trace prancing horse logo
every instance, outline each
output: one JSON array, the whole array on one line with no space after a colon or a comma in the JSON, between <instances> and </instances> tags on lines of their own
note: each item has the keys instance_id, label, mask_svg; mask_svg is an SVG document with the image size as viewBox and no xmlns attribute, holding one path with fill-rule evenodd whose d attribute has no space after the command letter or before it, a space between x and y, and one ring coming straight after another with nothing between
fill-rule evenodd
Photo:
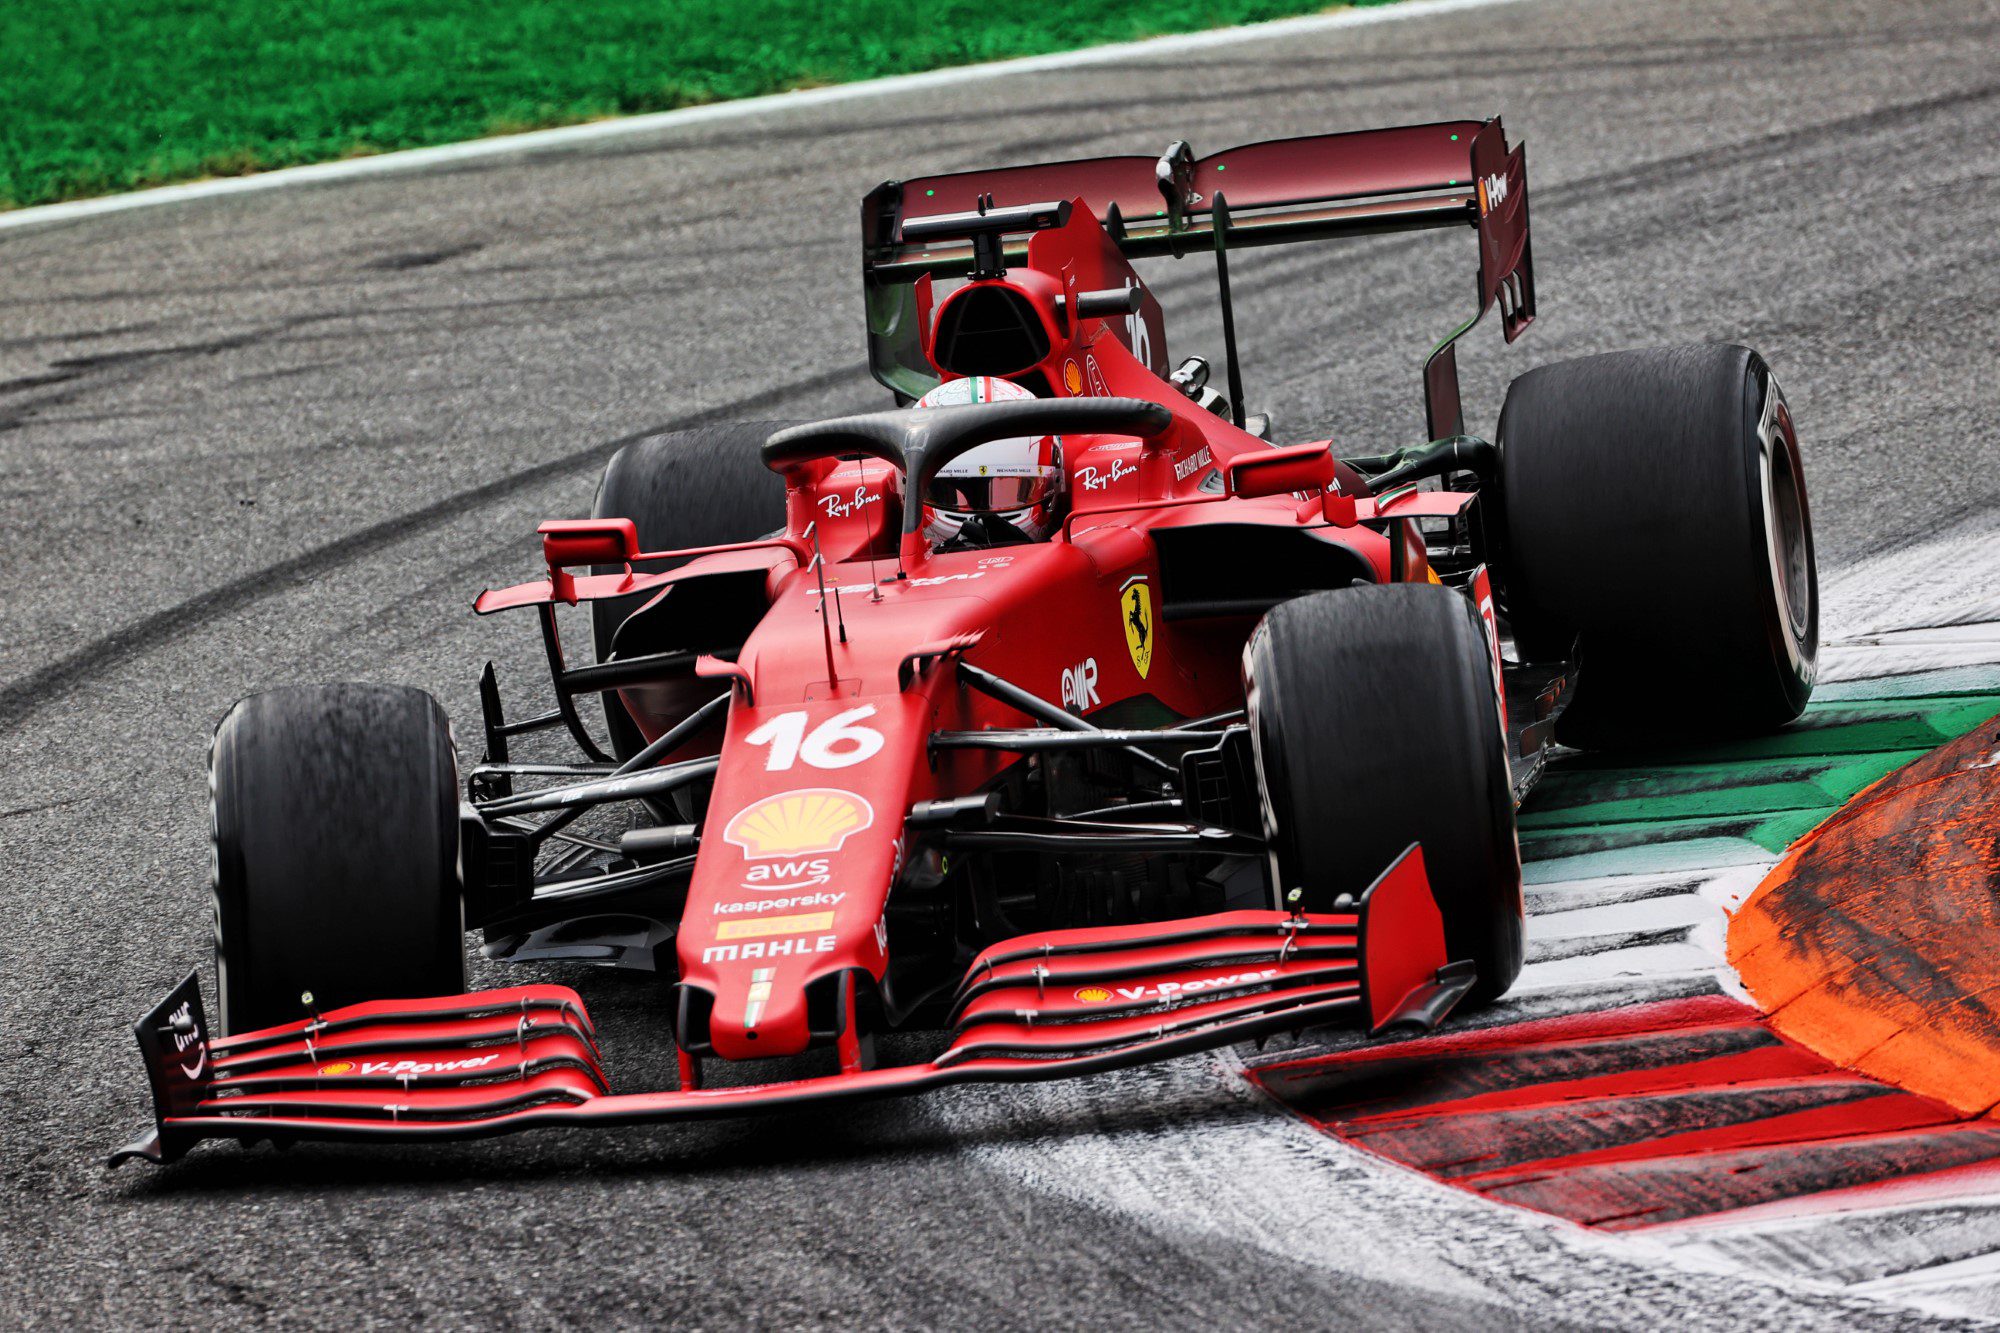
<instances>
[{"instance_id":1,"label":"prancing horse logo","mask_svg":"<svg viewBox=\"0 0 2000 1333\"><path fill-rule=\"evenodd\" d=\"M1153 656L1154 618L1148 576L1135 576L1124 584L1120 592L1120 604L1125 635L1133 664L1142 679L1147 677Z\"/></svg>"}]
</instances>

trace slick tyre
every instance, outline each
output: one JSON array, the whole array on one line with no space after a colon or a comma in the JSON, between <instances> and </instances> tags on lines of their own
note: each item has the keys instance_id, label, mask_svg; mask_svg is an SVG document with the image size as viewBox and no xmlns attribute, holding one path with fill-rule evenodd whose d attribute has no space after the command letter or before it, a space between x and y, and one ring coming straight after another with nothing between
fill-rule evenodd
<instances>
[{"instance_id":1,"label":"slick tyre","mask_svg":"<svg viewBox=\"0 0 2000 1333\"><path fill-rule=\"evenodd\" d=\"M1514 808L1489 643L1474 607L1455 591L1427 584L1362 587L1301 597L1272 609L1254 634L1245 653L1245 684L1273 877L1281 897L1299 887L1305 910L1327 912L1340 894L1360 895L1412 841L1420 844L1452 960L1473 960L1477 970L1474 1000L1491 1000L1513 984L1523 960L1523 900Z\"/></svg>"},{"instance_id":2,"label":"slick tyre","mask_svg":"<svg viewBox=\"0 0 2000 1333\"><path fill-rule=\"evenodd\" d=\"M1803 468L1791 414L1765 362L1749 348L1719 344L1613 353L1540 368L1512 382L1499 425L1499 488L1503 514L1502 591L1519 652L1529 661L1559 661L1574 648L1579 667L1573 700L1558 722L1557 739L1575 746L1611 748L1666 739L1760 733L1780 727L1800 715L1813 688L1818 638L1816 566Z\"/></svg>"},{"instance_id":3,"label":"slick tyre","mask_svg":"<svg viewBox=\"0 0 2000 1333\"><path fill-rule=\"evenodd\" d=\"M217 966L223 1032L241 1032L302 1019L306 991L319 1011L366 1000L460 994L465 990L463 901L455 751L444 711L427 693L407 687L344 684L276 689L241 700L220 720L209 751Z\"/></svg>"},{"instance_id":4,"label":"slick tyre","mask_svg":"<svg viewBox=\"0 0 2000 1333\"><path fill-rule=\"evenodd\" d=\"M771 421L718 424L669 433L624 446L608 462L596 495L593 516L630 518L635 523L641 550L678 549L753 540L784 528L784 484L762 461L761 447L769 435L796 422ZM627 617L649 598L645 595L594 602L591 611L597 661L612 657L616 633ZM604 707L615 754L622 760L636 754L645 742L615 692L604 695ZM640 572L660 572L683 562L640 563ZM600 567L596 572L620 572L614 567Z\"/></svg>"}]
</instances>

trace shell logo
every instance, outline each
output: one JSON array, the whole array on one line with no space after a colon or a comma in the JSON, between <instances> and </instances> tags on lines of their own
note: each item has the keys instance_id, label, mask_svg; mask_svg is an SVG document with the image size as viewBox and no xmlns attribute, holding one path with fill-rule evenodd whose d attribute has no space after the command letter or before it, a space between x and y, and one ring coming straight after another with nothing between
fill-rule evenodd
<instances>
[{"instance_id":1,"label":"shell logo","mask_svg":"<svg viewBox=\"0 0 2000 1333\"><path fill-rule=\"evenodd\" d=\"M1102 1003L1112 999L1112 993L1107 989L1100 987L1085 987L1074 992L1074 997L1077 1001L1085 1003Z\"/></svg>"},{"instance_id":2,"label":"shell logo","mask_svg":"<svg viewBox=\"0 0 2000 1333\"><path fill-rule=\"evenodd\" d=\"M354 1063L349 1061L338 1061L321 1066L317 1072L322 1075L339 1075L352 1072L355 1067Z\"/></svg>"},{"instance_id":3,"label":"shell logo","mask_svg":"<svg viewBox=\"0 0 2000 1333\"><path fill-rule=\"evenodd\" d=\"M741 849L749 860L838 852L849 837L871 826L873 810L865 799L853 793L833 789L813 788L782 794L747 807L727 823L723 839Z\"/></svg>"}]
</instances>

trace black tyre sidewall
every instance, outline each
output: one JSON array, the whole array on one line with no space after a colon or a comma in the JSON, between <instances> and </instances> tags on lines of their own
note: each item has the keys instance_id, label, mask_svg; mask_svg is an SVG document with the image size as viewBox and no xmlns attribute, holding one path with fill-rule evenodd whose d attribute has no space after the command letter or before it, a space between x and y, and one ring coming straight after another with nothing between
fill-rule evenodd
<instances>
[{"instance_id":1,"label":"black tyre sidewall","mask_svg":"<svg viewBox=\"0 0 2000 1333\"><path fill-rule=\"evenodd\" d=\"M304 1018L301 993L311 991L317 1010L368 1000L462 993L465 987L463 902L456 761L447 719L436 701L420 690L390 686L336 685L276 689L242 700L219 722L210 749L216 951L222 1031L236 1033Z\"/></svg>"},{"instance_id":2,"label":"black tyre sidewall","mask_svg":"<svg viewBox=\"0 0 2000 1333\"><path fill-rule=\"evenodd\" d=\"M1328 911L1339 894L1360 895L1411 842L1420 843L1452 959L1472 959L1480 974L1474 998L1491 999L1510 987L1522 965L1525 923L1511 786L1487 640L1476 610L1459 593L1430 585L1395 585L1310 595L1278 606L1262 622L1245 652L1246 687L1275 883L1280 895L1300 887L1307 910Z\"/></svg>"},{"instance_id":3,"label":"black tyre sidewall","mask_svg":"<svg viewBox=\"0 0 2000 1333\"><path fill-rule=\"evenodd\" d=\"M689 429L634 442L619 450L606 465L593 504L593 517L630 517L636 526L641 550L679 549L753 540L784 528L783 482L762 461L761 446L770 435L795 423L784 421L726 423ZM597 661L610 659L617 628L649 598L643 595L592 603L593 638ZM644 739L615 692L604 695L604 709L615 755L627 759L644 747ZM675 568L681 561L642 563L641 573ZM620 572L616 567L599 567L595 572Z\"/></svg>"},{"instance_id":4,"label":"black tyre sidewall","mask_svg":"<svg viewBox=\"0 0 2000 1333\"><path fill-rule=\"evenodd\" d=\"M1817 644L1817 597L1802 462L1790 423L1771 440L1796 482L1807 568L1807 628L1794 639L1773 580L1764 499L1765 442L1758 429L1767 398L1783 409L1783 396L1761 358L1748 348L1720 344L1608 354L1539 368L1511 384L1500 426L1501 588L1518 649L1527 661L1552 661L1576 647L1580 667L1577 691L1557 733L1566 743L1611 746L1662 737L1769 730L1796 717L1811 692ZM1686 707L1665 706L1684 693Z\"/></svg>"}]
</instances>

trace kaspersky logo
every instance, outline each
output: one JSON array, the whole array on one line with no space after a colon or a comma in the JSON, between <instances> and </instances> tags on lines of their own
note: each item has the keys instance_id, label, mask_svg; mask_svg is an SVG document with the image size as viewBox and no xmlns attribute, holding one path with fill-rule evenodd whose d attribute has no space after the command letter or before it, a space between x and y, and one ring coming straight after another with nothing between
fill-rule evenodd
<instances>
[{"instance_id":1,"label":"kaspersky logo","mask_svg":"<svg viewBox=\"0 0 2000 1333\"><path fill-rule=\"evenodd\" d=\"M401 1060L391 1061L335 1061L319 1066L317 1073L322 1076L338 1076L347 1075L400 1077L465 1071L483 1068L500 1059L500 1052L489 1053L454 1060L436 1061Z\"/></svg>"}]
</instances>

